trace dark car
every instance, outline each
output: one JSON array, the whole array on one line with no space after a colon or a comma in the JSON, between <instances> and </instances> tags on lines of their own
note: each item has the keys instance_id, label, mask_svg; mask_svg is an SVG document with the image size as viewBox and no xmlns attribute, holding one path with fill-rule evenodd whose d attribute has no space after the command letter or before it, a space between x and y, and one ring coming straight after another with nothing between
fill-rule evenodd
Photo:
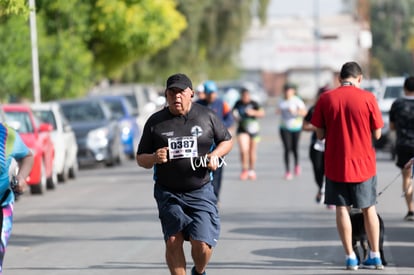
<instances>
[{"instance_id":1,"label":"dark car","mask_svg":"<svg viewBox=\"0 0 414 275\"><path fill-rule=\"evenodd\" d=\"M109 108L103 100L95 98L83 98L81 99L67 100L58 102L65 116L69 122L75 134L78 147L77 157L79 166L92 165L96 163L104 163L108 166L121 163L122 157L122 146L120 138L120 128L117 120L113 117Z\"/></svg>"},{"instance_id":2,"label":"dark car","mask_svg":"<svg viewBox=\"0 0 414 275\"><path fill-rule=\"evenodd\" d=\"M128 101L124 96L116 95L103 95L98 97L105 101L109 107L111 111L113 116L118 120L121 130L120 134L124 152L130 159L135 159L136 151L141 134L141 130L137 122L137 118L138 114Z\"/></svg>"}]
</instances>

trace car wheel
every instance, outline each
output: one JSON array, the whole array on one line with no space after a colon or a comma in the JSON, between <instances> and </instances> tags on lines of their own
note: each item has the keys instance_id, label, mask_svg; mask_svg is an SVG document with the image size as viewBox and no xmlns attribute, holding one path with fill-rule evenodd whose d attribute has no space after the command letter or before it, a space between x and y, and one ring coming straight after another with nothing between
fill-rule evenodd
<instances>
[{"instance_id":1,"label":"car wheel","mask_svg":"<svg viewBox=\"0 0 414 275\"><path fill-rule=\"evenodd\" d=\"M56 185L58 181L58 177L56 172L55 169L53 169L51 177L47 178L46 185L46 186L48 190L52 190L56 188Z\"/></svg>"},{"instance_id":2,"label":"car wheel","mask_svg":"<svg viewBox=\"0 0 414 275\"><path fill-rule=\"evenodd\" d=\"M69 169L69 174L68 172L69 178L73 179L77 177L77 174L79 169L78 162L75 160L74 164Z\"/></svg>"},{"instance_id":3,"label":"car wheel","mask_svg":"<svg viewBox=\"0 0 414 275\"><path fill-rule=\"evenodd\" d=\"M125 162L126 156L123 149L123 145L121 144L119 144L116 161L117 166L118 165L122 165L123 162Z\"/></svg>"},{"instance_id":4,"label":"car wheel","mask_svg":"<svg viewBox=\"0 0 414 275\"><path fill-rule=\"evenodd\" d=\"M36 184L30 185L30 190L31 194L43 194L46 187L47 181L46 175L46 171L44 163L42 161L41 168L41 175L40 182Z\"/></svg>"},{"instance_id":5,"label":"car wheel","mask_svg":"<svg viewBox=\"0 0 414 275\"><path fill-rule=\"evenodd\" d=\"M124 153L121 151L120 151L116 159L116 164L118 165L122 165L123 162L125 162L125 157L126 157Z\"/></svg>"},{"instance_id":6,"label":"car wheel","mask_svg":"<svg viewBox=\"0 0 414 275\"><path fill-rule=\"evenodd\" d=\"M65 163L65 165L63 169L62 173L60 173L57 175L58 179L58 182L63 183L67 181L69 177L69 171L70 167L69 169Z\"/></svg>"}]
</instances>

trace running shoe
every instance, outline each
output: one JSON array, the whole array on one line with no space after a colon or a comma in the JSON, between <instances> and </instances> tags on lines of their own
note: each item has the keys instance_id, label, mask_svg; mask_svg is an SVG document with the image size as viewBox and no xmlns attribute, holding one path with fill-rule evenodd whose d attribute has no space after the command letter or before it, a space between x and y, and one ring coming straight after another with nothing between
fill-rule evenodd
<instances>
[{"instance_id":1,"label":"running shoe","mask_svg":"<svg viewBox=\"0 0 414 275\"><path fill-rule=\"evenodd\" d=\"M294 171L295 175L298 176L301 174L301 167L298 165L296 165Z\"/></svg>"},{"instance_id":2,"label":"running shoe","mask_svg":"<svg viewBox=\"0 0 414 275\"><path fill-rule=\"evenodd\" d=\"M206 274L205 270L203 273L198 273L195 268L195 266L194 266L191 271L191 274L194 275L206 275Z\"/></svg>"},{"instance_id":3,"label":"running shoe","mask_svg":"<svg viewBox=\"0 0 414 275\"><path fill-rule=\"evenodd\" d=\"M358 259L354 258L355 259L347 258L346 261L346 269L349 270L358 270Z\"/></svg>"},{"instance_id":4,"label":"running shoe","mask_svg":"<svg viewBox=\"0 0 414 275\"><path fill-rule=\"evenodd\" d=\"M248 173L248 178L251 180L256 180L257 176L255 171L253 170L249 170Z\"/></svg>"},{"instance_id":5,"label":"running shoe","mask_svg":"<svg viewBox=\"0 0 414 275\"><path fill-rule=\"evenodd\" d=\"M248 176L248 171L247 170L243 170L240 175L240 180L247 180L249 175Z\"/></svg>"},{"instance_id":6,"label":"running shoe","mask_svg":"<svg viewBox=\"0 0 414 275\"><path fill-rule=\"evenodd\" d=\"M286 172L284 177L286 181L287 180L292 180L293 179L293 175L289 172Z\"/></svg>"},{"instance_id":7,"label":"running shoe","mask_svg":"<svg viewBox=\"0 0 414 275\"><path fill-rule=\"evenodd\" d=\"M326 205L326 208L329 210L335 210L336 209L335 205Z\"/></svg>"},{"instance_id":8,"label":"running shoe","mask_svg":"<svg viewBox=\"0 0 414 275\"><path fill-rule=\"evenodd\" d=\"M321 204L323 204L324 200L324 193L320 191L319 191L316 196L316 203Z\"/></svg>"},{"instance_id":9,"label":"running shoe","mask_svg":"<svg viewBox=\"0 0 414 275\"><path fill-rule=\"evenodd\" d=\"M370 258L369 256L363 263L363 267L367 269L373 269L380 270L384 269L384 267L380 258L378 257Z\"/></svg>"},{"instance_id":10,"label":"running shoe","mask_svg":"<svg viewBox=\"0 0 414 275\"><path fill-rule=\"evenodd\" d=\"M410 210L404 218L405 221L414 221L414 212L411 211Z\"/></svg>"}]
</instances>

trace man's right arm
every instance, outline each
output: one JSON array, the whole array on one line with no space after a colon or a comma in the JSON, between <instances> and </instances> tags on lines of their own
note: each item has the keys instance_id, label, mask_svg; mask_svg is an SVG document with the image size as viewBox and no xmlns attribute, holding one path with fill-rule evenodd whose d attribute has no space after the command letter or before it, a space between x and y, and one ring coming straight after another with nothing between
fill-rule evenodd
<instances>
[{"instance_id":1,"label":"man's right arm","mask_svg":"<svg viewBox=\"0 0 414 275\"><path fill-rule=\"evenodd\" d=\"M142 167L148 169L152 168L155 164L159 164L166 163L168 160L168 147L164 147L156 150L156 152L152 153L145 153L137 154L136 157L137 164Z\"/></svg>"},{"instance_id":2,"label":"man's right arm","mask_svg":"<svg viewBox=\"0 0 414 275\"><path fill-rule=\"evenodd\" d=\"M155 154L149 154L143 153L145 154L138 154L136 155L136 159L138 166L148 169L152 168L155 163Z\"/></svg>"}]
</instances>

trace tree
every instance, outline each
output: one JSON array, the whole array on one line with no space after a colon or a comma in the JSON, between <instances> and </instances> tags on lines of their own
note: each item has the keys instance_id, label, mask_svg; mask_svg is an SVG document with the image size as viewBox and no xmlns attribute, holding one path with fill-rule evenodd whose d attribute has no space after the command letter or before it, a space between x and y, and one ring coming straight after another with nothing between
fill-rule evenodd
<instances>
[{"instance_id":1,"label":"tree","mask_svg":"<svg viewBox=\"0 0 414 275\"><path fill-rule=\"evenodd\" d=\"M114 77L128 64L146 56L153 54L172 43L186 27L186 20L176 9L174 0L95 0L85 1L81 0L59 1L37 0L37 21L39 57L42 99L47 100L84 95L90 87L104 77ZM20 97L29 97L31 93L31 78L17 78L17 74L11 74L23 68L30 69L31 50L23 46L30 46L30 39L26 17L3 13L0 19L0 32L2 36L11 38L1 42L0 49L6 49L0 60L8 63L8 67L0 72L0 79L4 79L6 75L14 79L9 81L1 88L10 91ZM15 47L13 40L18 36L23 47ZM7 56L15 56L26 63L14 62ZM76 10L76 16L72 15Z\"/></svg>"},{"instance_id":2,"label":"tree","mask_svg":"<svg viewBox=\"0 0 414 275\"><path fill-rule=\"evenodd\" d=\"M237 77L238 73L237 58L244 35L250 26L252 15L252 0L205 0L201 1L195 0L179 0L178 9L188 20L188 27L172 45L151 57L138 61L125 70L121 81L131 82L135 81L156 82L160 83L170 74L179 71L188 72L195 81L210 78L219 79ZM265 11L267 10L268 0L258 0L259 6L258 13L262 20L265 20Z\"/></svg>"},{"instance_id":3,"label":"tree","mask_svg":"<svg viewBox=\"0 0 414 275\"><path fill-rule=\"evenodd\" d=\"M199 78L208 77L225 77L237 75L236 59L243 36L250 25L252 2L261 3L258 14L264 16L269 0L91 0L87 1L81 0L60 1L36 0L36 5L41 91L43 100L51 100L70 97L82 96L94 85L104 78L108 78L118 81L124 80L132 81L145 80L160 82L169 74L178 70L187 71ZM30 36L27 16L19 10L24 8L24 0L0 0L0 8L7 8L7 13L0 10L0 35L7 38L0 43L0 62L8 66L0 68L0 91L31 99L32 90Z\"/></svg>"},{"instance_id":4,"label":"tree","mask_svg":"<svg viewBox=\"0 0 414 275\"><path fill-rule=\"evenodd\" d=\"M16 16L3 23L0 28L0 36L1 40L0 47L0 99L5 100L8 95L13 95L21 97L25 97L30 96L32 76L31 72L30 41L29 30L27 24L27 20L23 17Z\"/></svg>"},{"instance_id":5,"label":"tree","mask_svg":"<svg viewBox=\"0 0 414 275\"><path fill-rule=\"evenodd\" d=\"M18 14L27 14L29 10L28 11L28 6L26 6L26 1L24 0L0 0L0 17L1 15Z\"/></svg>"},{"instance_id":6,"label":"tree","mask_svg":"<svg viewBox=\"0 0 414 275\"><path fill-rule=\"evenodd\" d=\"M377 68L383 68L384 74L391 76L409 74L413 74L414 72L412 55L414 43L410 43L410 27L412 30L412 11L414 11L414 2L407 0L396 1L388 0L371 0L371 27L373 38L372 56ZM381 77L384 75L372 75L375 77ZM413 30L411 37L414 36ZM378 73L382 70L376 70Z\"/></svg>"}]
</instances>

